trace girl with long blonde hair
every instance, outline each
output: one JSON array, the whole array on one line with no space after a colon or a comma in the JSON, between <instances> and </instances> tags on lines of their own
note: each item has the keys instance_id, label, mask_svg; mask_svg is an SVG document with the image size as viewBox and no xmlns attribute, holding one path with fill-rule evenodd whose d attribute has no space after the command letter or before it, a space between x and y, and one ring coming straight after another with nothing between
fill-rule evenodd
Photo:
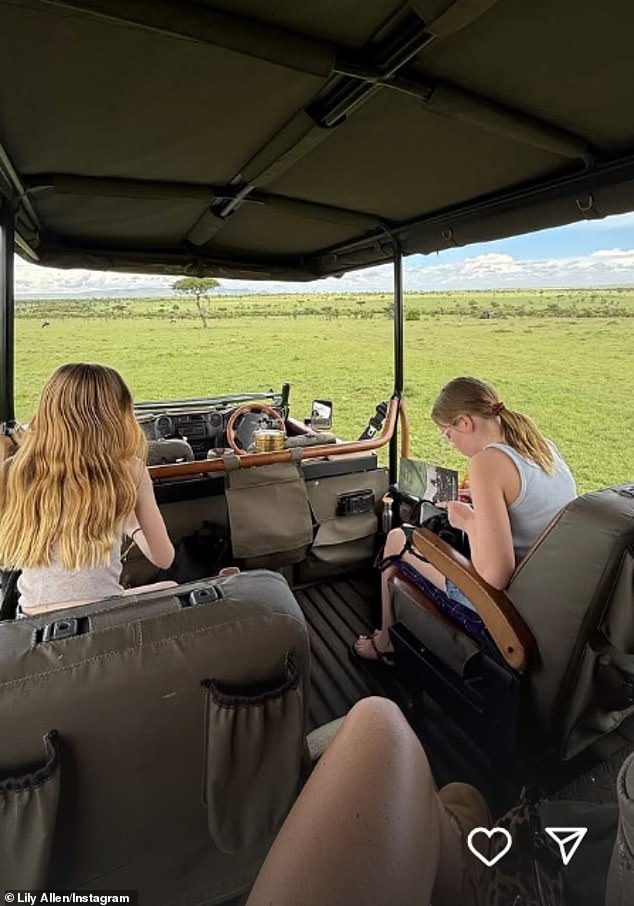
<instances>
[{"instance_id":1,"label":"girl with long blonde hair","mask_svg":"<svg viewBox=\"0 0 634 906\"><path fill-rule=\"evenodd\" d=\"M556 513L576 495L575 482L569 469L554 445L543 436L531 418L506 406L493 386L475 377L457 377L443 387L432 408L431 417L445 439L468 458L471 504L461 501L449 501L447 508L450 524L468 535L473 566L486 582L498 589L506 587L517 565ZM382 627L369 636L360 636L355 643L355 651L361 657L388 661L392 650L388 630L393 621L387 580L399 570L415 583L420 575L449 597L451 614L468 629L479 619L471 601L437 569L406 550L407 536L403 529L395 529L386 537L385 558L399 559L382 573Z\"/></svg>"},{"instance_id":2,"label":"girl with long blonde hair","mask_svg":"<svg viewBox=\"0 0 634 906\"><path fill-rule=\"evenodd\" d=\"M146 440L135 418L130 390L116 370L97 364L73 363L59 367L45 384L36 412L27 429L19 434L17 450L10 456L10 438L2 437L3 462L0 477L0 563L4 569L21 569L18 586L22 614L29 615L127 593L120 584L122 535L127 534L157 567L166 568L173 562L174 550L155 499L151 480L146 465ZM135 592L174 583L159 583L130 590Z\"/></svg>"}]
</instances>

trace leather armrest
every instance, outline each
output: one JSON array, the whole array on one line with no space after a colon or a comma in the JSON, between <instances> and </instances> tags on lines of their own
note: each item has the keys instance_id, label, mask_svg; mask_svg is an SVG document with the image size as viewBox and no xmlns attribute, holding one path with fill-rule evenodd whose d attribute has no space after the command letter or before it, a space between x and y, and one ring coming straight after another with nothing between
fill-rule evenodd
<instances>
[{"instance_id":1,"label":"leather armrest","mask_svg":"<svg viewBox=\"0 0 634 906\"><path fill-rule=\"evenodd\" d=\"M486 583L474 568L470 561L439 537L422 526L413 532L412 543L417 553L424 557L465 594L473 604L500 652L508 664L516 670L524 670L535 647L534 638L521 617L505 594Z\"/></svg>"}]
</instances>

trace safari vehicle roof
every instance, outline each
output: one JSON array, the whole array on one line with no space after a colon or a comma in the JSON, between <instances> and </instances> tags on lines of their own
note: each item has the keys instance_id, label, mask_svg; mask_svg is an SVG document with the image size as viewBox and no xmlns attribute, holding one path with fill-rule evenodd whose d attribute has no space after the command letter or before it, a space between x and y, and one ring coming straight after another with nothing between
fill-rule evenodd
<instances>
[{"instance_id":1,"label":"safari vehicle roof","mask_svg":"<svg viewBox=\"0 0 634 906\"><path fill-rule=\"evenodd\" d=\"M428 252L634 208L634 120L629 114L634 73L630 26L634 19L631 0L531 0L301 0L0 0L0 169L19 197L17 240L21 253L46 265L256 278L309 279L389 260L395 236L405 253Z\"/></svg>"}]
</instances>

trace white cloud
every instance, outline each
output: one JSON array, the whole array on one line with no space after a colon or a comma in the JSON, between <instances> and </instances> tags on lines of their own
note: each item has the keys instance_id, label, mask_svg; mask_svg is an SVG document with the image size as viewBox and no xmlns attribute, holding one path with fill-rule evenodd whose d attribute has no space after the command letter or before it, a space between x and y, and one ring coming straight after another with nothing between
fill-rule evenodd
<instances>
[{"instance_id":1,"label":"white cloud","mask_svg":"<svg viewBox=\"0 0 634 906\"><path fill-rule=\"evenodd\" d=\"M634 249L601 249L585 256L519 260L507 254L495 253L479 254L460 261L442 263L442 257L422 259L422 263L409 263L405 270L404 281L406 290L442 290L555 287L583 287L634 284ZM135 275L79 270L59 270L40 268L16 258L15 272L17 297L99 295L169 295L173 277ZM390 291L392 286L392 266L386 265L349 273L341 278L328 278L308 284L273 281L220 280L223 291L244 292L357 292Z\"/></svg>"},{"instance_id":2,"label":"white cloud","mask_svg":"<svg viewBox=\"0 0 634 906\"><path fill-rule=\"evenodd\" d=\"M634 250L611 249L592 253L585 256L524 260L517 260L508 255L494 254L483 254L458 262L428 266L423 264L407 270L407 289L476 289L558 287L584 287L634 283Z\"/></svg>"},{"instance_id":3,"label":"white cloud","mask_svg":"<svg viewBox=\"0 0 634 906\"><path fill-rule=\"evenodd\" d=\"M634 250L628 250L612 249L610 250L600 250L593 252L591 258L598 258L610 260L615 267L630 267L634 266Z\"/></svg>"},{"instance_id":4,"label":"white cloud","mask_svg":"<svg viewBox=\"0 0 634 906\"><path fill-rule=\"evenodd\" d=\"M79 269L64 269L44 268L31 264L16 256L15 261L15 284L17 297L58 296L89 294L114 295L127 293L140 294L146 291L150 294L168 291L175 278L160 276L91 271Z\"/></svg>"}]
</instances>

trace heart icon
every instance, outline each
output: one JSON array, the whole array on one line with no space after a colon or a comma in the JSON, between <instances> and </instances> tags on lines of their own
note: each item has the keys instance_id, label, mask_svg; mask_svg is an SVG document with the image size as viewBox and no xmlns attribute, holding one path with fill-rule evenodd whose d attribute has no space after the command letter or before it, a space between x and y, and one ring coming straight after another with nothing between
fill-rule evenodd
<instances>
[{"instance_id":1,"label":"heart icon","mask_svg":"<svg viewBox=\"0 0 634 906\"><path fill-rule=\"evenodd\" d=\"M483 827L475 827L469 834L467 840L467 844L470 851L482 862L488 867L491 867L504 857L511 847L513 842L510 832L504 828L496 828L490 829ZM477 849L474 839L478 834L484 834L491 841L496 835L500 835L506 840L505 844L501 849L493 858L489 859Z\"/></svg>"}]
</instances>

